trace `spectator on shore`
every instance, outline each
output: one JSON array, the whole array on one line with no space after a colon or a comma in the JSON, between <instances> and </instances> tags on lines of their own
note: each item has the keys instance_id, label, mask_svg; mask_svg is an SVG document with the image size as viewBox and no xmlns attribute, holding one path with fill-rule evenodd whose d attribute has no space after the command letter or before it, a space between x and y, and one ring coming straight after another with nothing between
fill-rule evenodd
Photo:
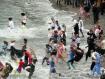
<instances>
[{"instance_id":1,"label":"spectator on shore","mask_svg":"<svg viewBox=\"0 0 105 79\"><path fill-rule=\"evenodd\" d=\"M101 15L104 15L105 11L105 0L102 0L101 5L101 10L100 8L101 12Z\"/></svg>"},{"instance_id":2,"label":"spectator on shore","mask_svg":"<svg viewBox=\"0 0 105 79\"><path fill-rule=\"evenodd\" d=\"M84 18L85 16L85 12L83 4L81 4L80 7L79 11L79 15Z\"/></svg>"},{"instance_id":3,"label":"spectator on shore","mask_svg":"<svg viewBox=\"0 0 105 79\"><path fill-rule=\"evenodd\" d=\"M61 0L57 0L57 5L60 5L61 4Z\"/></svg>"},{"instance_id":4,"label":"spectator on shore","mask_svg":"<svg viewBox=\"0 0 105 79\"><path fill-rule=\"evenodd\" d=\"M97 6L96 1L93 5L92 10L93 14L94 24L96 24L98 22L99 18L99 8Z\"/></svg>"}]
</instances>

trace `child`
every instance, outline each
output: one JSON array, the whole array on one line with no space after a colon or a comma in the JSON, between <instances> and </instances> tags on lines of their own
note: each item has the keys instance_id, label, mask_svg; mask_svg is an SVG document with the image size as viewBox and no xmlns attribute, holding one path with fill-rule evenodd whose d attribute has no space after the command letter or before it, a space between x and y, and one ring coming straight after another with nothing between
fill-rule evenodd
<instances>
[{"instance_id":1,"label":"child","mask_svg":"<svg viewBox=\"0 0 105 79\"><path fill-rule=\"evenodd\" d=\"M22 59L20 59L19 65L17 70L20 74L21 73L24 63Z\"/></svg>"}]
</instances>

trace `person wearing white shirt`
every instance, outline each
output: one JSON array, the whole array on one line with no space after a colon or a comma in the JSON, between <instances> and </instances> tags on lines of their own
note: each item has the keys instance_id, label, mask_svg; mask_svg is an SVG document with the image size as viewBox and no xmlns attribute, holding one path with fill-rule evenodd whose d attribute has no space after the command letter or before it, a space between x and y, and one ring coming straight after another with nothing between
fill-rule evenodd
<instances>
[{"instance_id":1,"label":"person wearing white shirt","mask_svg":"<svg viewBox=\"0 0 105 79\"><path fill-rule=\"evenodd\" d=\"M79 36L80 35L76 35L76 39L77 47L79 48L81 40Z\"/></svg>"},{"instance_id":2,"label":"person wearing white shirt","mask_svg":"<svg viewBox=\"0 0 105 79\"><path fill-rule=\"evenodd\" d=\"M9 22L8 26L10 30L11 29L14 29L14 25L13 18L9 17L11 18L8 18Z\"/></svg>"},{"instance_id":3,"label":"person wearing white shirt","mask_svg":"<svg viewBox=\"0 0 105 79\"><path fill-rule=\"evenodd\" d=\"M55 25L56 25L54 17L51 17L51 22L47 23L49 24L48 29L48 30L54 28L55 30Z\"/></svg>"},{"instance_id":4,"label":"person wearing white shirt","mask_svg":"<svg viewBox=\"0 0 105 79\"><path fill-rule=\"evenodd\" d=\"M84 37L83 30L84 29L83 20L82 21L81 17L79 17L78 26L79 24L79 29L82 35L82 37Z\"/></svg>"}]
</instances>

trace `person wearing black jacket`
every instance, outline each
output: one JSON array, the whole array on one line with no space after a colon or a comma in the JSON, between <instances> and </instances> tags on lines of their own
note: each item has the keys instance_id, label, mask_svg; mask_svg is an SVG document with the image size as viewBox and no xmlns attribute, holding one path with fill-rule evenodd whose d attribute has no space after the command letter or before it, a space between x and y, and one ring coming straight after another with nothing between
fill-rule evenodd
<instances>
[{"instance_id":1,"label":"person wearing black jacket","mask_svg":"<svg viewBox=\"0 0 105 79\"><path fill-rule=\"evenodd\" d=\"M99 14L100 10L99 12L99 6L98 8L96 3L95 2L92 8L93 15L94 23L95 24L98 22L99 18Z\"/></svg>"},{"instance_id":2,"label":"person wearing black jacket","mask_svg":"<svg viewBox=\"0 0 105 79\"><path fill-rule=\"evenodd\" d=\"M77 35L79 35L79 30L78 21L74 26L74 33Z\"/></svg>"},{"instance_id":3,"label":"person wearing black jacket","mask_svg":"<svg viewBox=\"0 0 105 79\"><path fill-rule=\"evenodd\" d=\"M86 62L88 59L88 57L91 57L91 51L94 50L95 50L95 42L94 44L96 37L93 31L91 30L89 30L91 31L86 34L90 36L87 38L88 50L86 54Z\"/></svg>"}]
</instances>

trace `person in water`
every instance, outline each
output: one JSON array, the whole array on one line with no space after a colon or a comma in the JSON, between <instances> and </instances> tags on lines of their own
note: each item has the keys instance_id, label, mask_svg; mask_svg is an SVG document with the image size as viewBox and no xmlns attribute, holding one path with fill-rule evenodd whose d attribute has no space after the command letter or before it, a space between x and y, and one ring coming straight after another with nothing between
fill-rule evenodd
<instances>
[{"instance_id":1,"label":"person in water","mask_svg":"<svg viewBox=\"0 0 105 79\"><path fill-rule=\"evenodd\" d=\"M26 23L21 22L22 26L20 27L25 28L26 27Z\"/></svg>"},{"instance_id":2,"label":"person in water","mask_svg":"<svg viewBox=\"0 0 105 79\"><path fill-rule=\"evenodd\" d=\"M23 43L22 50L28 49L27 48L27 41L29 41L25 38L23 39Z\"/></svg>"},{"instance_id":3,"label":"person in water","mask_svg":"<svg viewBox=\"0 0 105 79\"><path fill-rule=\"evenodd\" d=\"M93 74L94 76L98 76L101 75L101 55L96 51L95 57L96 55L95 65L93 69Z\"/></svg>"},{"instance_id":4,"label":"person in water","mask_svg":"<svg viewBox=\"0 0 105 79\"><path fill-rule=\"evenodd\" d=\"M27 66L31 67L29 69L29 74L28 79L32 79L31 78L35 70L35 65L36 61L35 63L33 62ZM33 61L33 60L32 59L32 61Z\"/></svg>"},{"instance_id":5,"label":"person in water","mask_svg":"<svg viewBox=\"0 0 105 79\"><path fill-rule=\"evenodd\" d=\"M15 47L15 41L11 41L10 46L10 51L11 59L16 60L15 55L16 57L16 51L14 45Z\"/></svg>"},{"instance_id":6,"label":"person in water","mask_svg":"<svg viewBox=\"0 0 105 79\"><path fill-rule=\"evenodd\" d=\"M7 19L9 20L8 25L9 30L14 29L14 24L13 19L14 18L10 17Z\"/></svg>"},{"instance_id":7,"label":"person in water","mask_svg":"<svg viewBox=\"0 0 105 79\"><path fill-rule=\"evenodd\" d=\"M1 71L0 76L2 77L0 79L7 79L10 73L12 72L13 68L10 63L5 63L5 65Z\"/></svg>"},{"instance_id":8,"label":"person in water","mask_svg":"<svg viewBox=\"0 0 105 79\"><path fill-rule=\"evenodd\" d=\"M21 20L22 25L26 25L27 21L27 17L25 13L21 13L22 22Z\"/></svg>"},{"instance_id":9,"label":"person in water","mask_svg":"<svg viewBox=\"0 0 105 79\"><path fill-rule=\"evenodd\" d=\"M24 66L26 67L27 65L32 63L32 56L31 52L25 49L23 52L25 56L24 58L25 64Z\"/></svg>"},{"instance_id":10,"label":"person in water","mask_svg":"<svg viewBox=\"0 0 105 79\"><path fill-rule=\"evenodd\" d=\"M4 55L6 55L8 48L8 42L7 41L3 41L3 46L2 47Z\"/></svg>"},{"instance_id":11,"label":"person in water","mask_svg":"<svg viewBox=\"0 0 105 79\"><path fill-rule=\"evenodd\" d=\"M73 64L74 64L75 58L75 53L73 48L71 46L69 53L69 61L68 59L67 64L69 68L70 69L71 69L70 64L71 62L71 66L74 68L75 68Z\"/></svg>"},{"instance_id":12,"label":"person in water","mask_svg":"<svg viewBox=\"0 0 105 79\"><path fill-rule=\"evenodd\" d=\"M20 73L21 73L24 63L24 62L21 58L19 64L17 71Z\"/></svg>"}]
</instances>

